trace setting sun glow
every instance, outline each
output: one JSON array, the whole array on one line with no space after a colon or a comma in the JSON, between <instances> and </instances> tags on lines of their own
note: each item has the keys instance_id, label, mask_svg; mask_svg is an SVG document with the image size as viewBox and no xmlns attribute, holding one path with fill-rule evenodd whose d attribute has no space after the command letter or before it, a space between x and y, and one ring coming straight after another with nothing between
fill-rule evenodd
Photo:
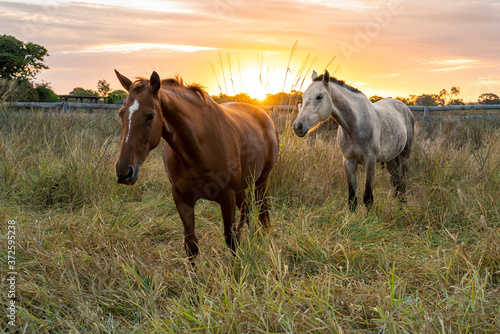
<instances>
[{"instance_id":1,"label":"setting sun glow","mask_svg":"<svg viewBox=\"0 0 500 334\"><path fill-rule=\"evenodd\" d=\"M475 102L481 93L500 93L499 49L497 32L500 27L500 4L493 1L470 2L432 1L411 1L381 2L369 0L343 1L322 1L289 0L279 3L264 1L249 2L220 0L213 3L196 0L187 2L155 0L142 1L92 0L46 0L43 5L33 0L19 0L0 4L0 27L3 33L42 45L48 49L47 65L51 68L38 74L35 80L49 83L58 94L66 94L77 86L95 90L98 80L106 79L113 89L121 89L112 69L117 69L127 75L148 77L155 70L164 79L178 74L187 82L200 83L211 95L248 93L253 98L263 99L268 94L307 89L313 69L320 73L327 69L337 77L356 87L369 96L408 96L414 94L436 94L453 86L460 87L460 98L467 102ZM430 7L434 15L427 15Z\"/></svg>"}]
</instances>

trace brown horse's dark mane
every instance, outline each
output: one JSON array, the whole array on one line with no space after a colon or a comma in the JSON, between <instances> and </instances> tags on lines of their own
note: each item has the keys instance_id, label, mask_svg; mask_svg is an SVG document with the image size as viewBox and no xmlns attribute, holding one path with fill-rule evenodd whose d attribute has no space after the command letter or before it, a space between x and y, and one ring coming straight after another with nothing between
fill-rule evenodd
<instances>
[{"instance_id":1,"label":"brown horse's dark mane","mask_svg":"<svg viewBox=\"0 0 500 334\"><path fill-rule=\"evenodd\" d=\"M185 84L183 80L180 76L176 75L175 77L161 80L161 84L162 88L170 88L176 93L179 88L183 90L191 92L200 97L206 104L209 99L209 95L200 84ZM133 83L132 88L134 91L139 92L143 90L149 86L149 79L141 77L137 77L135 82Z\"/></svg>"}]
</instances>

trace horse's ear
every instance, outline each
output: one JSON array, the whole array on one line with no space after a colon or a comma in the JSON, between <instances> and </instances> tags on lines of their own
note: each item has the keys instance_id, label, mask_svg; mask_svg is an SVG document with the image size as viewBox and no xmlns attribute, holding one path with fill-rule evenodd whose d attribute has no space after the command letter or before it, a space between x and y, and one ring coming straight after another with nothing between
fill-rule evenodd
<instances>
[{"instance_id":1,"label":"horse's ear","mask_svg":"<svg viewBox=\"0 0 500 334\"><path fill-rule=\"evenodd\" d=\"M313 69L312 77L312 81L316 80L316 79L318 76L317 72L314 70Z\"/></svg>"},{"instance_id":2,"label":"horse's ear","mask_svg":"<svg viewBox=\"0 0 500 334\"><path fill-rule=\"evenodd\" d=\"M325 72L323 79L325 83L329 83L330 81L330 75L328 71L326 69Z\"/></svg>"},{"instance_id":3,"label":"horse's ear","mask_svg":"<svg viewBox=\"0 0 500 334\"><path fill-rule=\"evenodd\" d=\"M158 92L161 86L161 81L159 76L157 72L155 71L154 70L150 78L150 84L153 89L153 92L156 93Z\"/></svg>"},{"instance_id":4,"label":"horse's ear","mask_svg":"<svg viewBox=\"0 0 500 334\"><path fill-rule=\"evenodd\" d=\"M115 69L115 73L121 84L126 90L127 91L129 91L132 84L131 80L126 77L122 75Z\"/></svg>"}]
</instances>

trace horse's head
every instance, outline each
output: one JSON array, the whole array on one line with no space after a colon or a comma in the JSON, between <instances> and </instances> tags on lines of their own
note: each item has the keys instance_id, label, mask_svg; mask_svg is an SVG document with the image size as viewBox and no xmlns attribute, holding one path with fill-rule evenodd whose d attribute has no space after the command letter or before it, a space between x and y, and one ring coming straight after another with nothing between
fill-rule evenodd
<instances>
[{"instance_id":1,"label":"horse's head","mask_svg":"<svg viewBox=\"0 0 500 334\"><path fill-rule=\"evenodd\" d=\"M299 113L293 125L293 129L297 136L302 137L306 135L308 131L309 131L327 119L331 114L333 103L328 88L328 84L330 80L330 76L327 70L323 76L323 80L319 80L317 73L313 70L312 79L313 81L303 94L303 102L301 106L299 103Z\"/></svg>"},{"instance_id":2,"label":"horse's head","mask_svg":"<svg viewBox=\"0 0 500 334\"><path fill-rule=\"evenodd\" d=\"M158 146L162 133L162 116L159 98L159 92L161 85L160 78L156 72L152 73L150 80L140 80L133 82L115 70L115 72L121 84L130 93L119 113L122 131L120 154L115 166L118 183L132 185L137 181L139 173L140 167L147 157L150 150Z\"/></svg>"}]
</instances>

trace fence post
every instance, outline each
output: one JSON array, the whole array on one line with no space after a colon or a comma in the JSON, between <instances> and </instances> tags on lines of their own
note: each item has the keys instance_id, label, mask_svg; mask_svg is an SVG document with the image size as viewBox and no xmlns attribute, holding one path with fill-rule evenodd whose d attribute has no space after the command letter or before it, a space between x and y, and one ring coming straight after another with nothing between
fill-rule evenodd
<instances>
[{"instance_id":1,"label":"fence post","mask_svg":"<svg viewBox=\"0 0 500 334\"><path fill-rule=\"evenodd\" d=\"M65 100L65 103L64 101L62 105L63 107L63 113L67 113L69 108L68 104Z\"/></svg>"},{"instance_id":2,"label":"fence post","mask_svg":"<svg viewBox=\"0 0 500 334\"><path fill-rule=\"evenodd\" d=\"M428 106L424 106L424 120L429 121L430 119L430 108Z\"/></svg>"}]
</instances>

